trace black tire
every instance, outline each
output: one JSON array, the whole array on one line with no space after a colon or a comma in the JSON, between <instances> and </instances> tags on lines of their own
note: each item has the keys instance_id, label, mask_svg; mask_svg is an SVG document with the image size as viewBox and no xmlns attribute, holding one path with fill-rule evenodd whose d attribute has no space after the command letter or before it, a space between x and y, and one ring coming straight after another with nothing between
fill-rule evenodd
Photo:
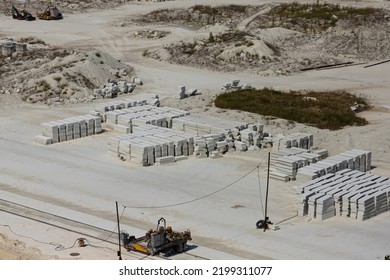
<instances>
[{"instance_id":1,"label":"black tire","mask_svg":"<svg viewBox=\"0 0 390 280\"><path fill-rule=\"evenodd\" d=\"M264 220L260 220L256 222L256 228L258 229L262 228L264 224Z\"/></svg>"}]
</instances>

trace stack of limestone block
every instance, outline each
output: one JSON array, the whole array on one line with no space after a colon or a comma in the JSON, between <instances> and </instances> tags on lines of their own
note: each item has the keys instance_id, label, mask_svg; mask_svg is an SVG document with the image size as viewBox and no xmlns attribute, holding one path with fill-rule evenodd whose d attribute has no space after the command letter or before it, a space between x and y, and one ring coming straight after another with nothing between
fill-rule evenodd
<instances>
[{"instance_id":1,"label":"stack of limestone block","mask_svg":"<svg viewBox=\"0 0 390 280\"><path fill-rule=\"evenodd\" d=\"M103 131L102 128L101 116L88 114L49 122L41 123L42 130L41 135L36 136L34 139L36 142L45 145L47 145L67 141L79 138L101 133Z\"/></svg>"}]
</instances>

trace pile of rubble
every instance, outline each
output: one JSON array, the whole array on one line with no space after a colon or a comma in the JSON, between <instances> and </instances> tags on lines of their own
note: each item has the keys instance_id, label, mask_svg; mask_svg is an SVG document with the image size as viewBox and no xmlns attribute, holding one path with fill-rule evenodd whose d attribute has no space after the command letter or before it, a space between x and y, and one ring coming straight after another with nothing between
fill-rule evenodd
<instances>
[{"instance_id":1,"label":"pile of rubble","mask_svg":"<svg viewBox=\"0 0 390 280\"><path fill-rule=\"evenodd\" d=\"M185 86L180 86L179 89L179 98L181 99L188 98L186 97L202 94L195 88L191 88L187 90Z\"/></svg>"},{"instance_id":2,"label":"pile of rubble","mask_svg":"<svg viewBox=\"0 0 390 280\"><path fill-rule=\"evenodd\" d=\"M390 181L388 177L381 176L350 169L345 169L335 173L331 173L311 181L298 187L298 197L297 208L299 216L308 216L309 218L322 220L337 216L347 217L359 220L365 220L390 210Z\"/></svg>"},{"instance_id":3,"label":"pile of rubble","mask_svg":"<svg viewBox=\"0 0 390 280\"><path fill-rule=\"evenodd\" d=\"M9 57L13 54L17 52L18 53L23 53L27 52L27 44L23 43L19 43L15 42L12 38L3 38L1 39L0 40L0 54L4 57Z\"/></svg>"},{"instance_id":4,"label":"pile of rubble","mask_svg":"<svg viewBox=\"0 0 390 280\"><path fill-rule=\"evenodd\" d=\"M221 87L221 90L225 92L228 92L238 90L247 90L256 89L249 84L240 85L240 80L234 80L230 83L227 83Z\"/></svg>"},{"instance_id":5,"label":"pile of rubble","mask_svg":"<svg viewBox=\"0 0 390 280\"><path fill-rule=\"evenodd\" d=\"M131 83L124 81L117 81L113 79L108 79L107 83L104 84L102 88L95 89L94 92L94 97L97 99L111 98L115 98L119 95L132 93L136 86L136 84L135 83Z\"/></svg>"},{"instance_id":6,"label":"pile of rubble","mask_svg":"<svg viewBox=\"0 0 390 280\"><path fill-rule=\"evenodd\" d=\"M166 31L156 30L149 29L147 30L133 31L130 36L133 38L152 39L159 39L163 38L169 34L171 32Z\"/></svg>"}]
</instances>

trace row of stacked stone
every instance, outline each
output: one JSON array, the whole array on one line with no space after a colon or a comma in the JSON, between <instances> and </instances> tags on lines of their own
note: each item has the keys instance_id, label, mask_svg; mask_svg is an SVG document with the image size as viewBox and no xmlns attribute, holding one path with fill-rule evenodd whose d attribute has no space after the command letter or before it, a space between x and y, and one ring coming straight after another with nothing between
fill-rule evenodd
<instances>
[{"instance_id":1,"label":"row of stacked stone","mask_svg":"<svg viewBox=\"0 0 390 280\"><path fill-rule=\"evenodd\" d=\"M42 123L41 124L42 131L41 135L36 136L34 140L39 143L45 145L72 140L75 139L101 133L102 131L101 116L97 115L88 114L59 120Z\"/></svg>"},{"instance_id":2,"label":"row of stacked stone","mask_svg":"<svg viewBox=\"0 0 390 280\"><path fill-rule=\"evenodd\" d=\"M134 126L148 124L155 125L161 127L171 127L173 119L189 115L189 112L175 108L165 107L159 107L148 105L147 106L146 101L135 101L128 99L119 101L115 101L99 105L94 109L103 116L103 120L109 128L111 128L115 131L126 134L132 132Z\"/></svg>"},{"instance_id":3,"label":"row of stacked stone","mask_svg":"<svg viewBox=\"0 0 390 280\"><path fill-rule=\"evenodd\" d=\"M360 220L365 220L390 210L390 181L388 177L371 174L348 169L332 174L328 174L311 181L298 187L298 200L297 205L298 215L303 216L307 215L311 218L319 219L323 220L335 216L347 217Z\"/></svg>"},{"instance_id":4,"label":"row of stacked stone","mask_svg":"<svg viewBox=\"0 0 390 280\"><path fill-rule=\"evenodd\" d=\"M296 148L291 148L287 149L271 152L270 161L270 177L276 179L286 181L295 180L298 170L303 167L318 162L326 157L327 152L323 150L316 150Z\"/></svg>"},{"instance_id":5,"label":"row of stacked stone","mask_svg":"<svg viewBox=\"0 0 390 280\"><path fill-rule=\"evenodd\" d=\"M295 147L296 148L307 149L305 150L312 148L314 143L313 136L314 135L307 133L303 133L299 132L297 133L293 133L288 135L278 134L273 141L273 150L280 150L287 149Z\"/></svg>"},{"instance_id":6,"label":"row of stacked stone","mask_svg":"<svg viewBox=\"0 0 390 280\"><path fill-rule=\"evenodd\" d=\"M286 181L295 180L299 168L313 164L327 157L327 150L319 149L313 149L313 135L308 133L294 133L290 135L286 135L278 134L272 141L271 164L270 177L276 179Z\"/></svg>"},{"instance_id":7,"label":"row of stacked stone","mask_svg":"<svg viewBox=\"0 0 390 280\"><path fill-rule=\"evenodd\" d=\"M163 163L174 162L190 155L194 154L194 137L191 135L174 131L170 129L151 125L141 125L136 127L135 127L133 132L128 134L118 136L110 137L108 141L108 150L111 154L124 160L128 160L139 164L143 166L148 166L157 163L161 164Z\"/></svg>"},{"instance_id":8,"label":"row of stacked stone","mask_svg":"<svg viewBox=\"0 0 390 280\"><path fill-rule=\"evenodd\" d=\"M309 179L311 180L329 173L334 173L341 170L345 169L349 169L356 170L364 172L371 170L371 152L369 151L357 149L352 149L352 150L341 153L337 155L326 158L326 159L299 169L297 173L297 179L305 180Z\"/></svg>"},{"instance_id":9,"label":"row of stacked stone","mask_svg":"<svg viewBox=\"0 0 390 280\"><path fill-rule=\"evenodd\" d=\"M218 150L223 150L223 152L230 151L244 151L253 146L261 147L266 145L264 139L267 134L263 132L263 124L249 124L235 121L231 121L209 116L193 115L182 117L172 120L172 129L193 134L197 136L208 137L208 135L218 135L219 139L215 141L222 143L217 143L218 147ZM214 150L212 145L208 145L208 152L204 152L204 144L200 144L201 148L199 153L201 157L207 154L211 154Z\"/></svg>"}]
</instances>

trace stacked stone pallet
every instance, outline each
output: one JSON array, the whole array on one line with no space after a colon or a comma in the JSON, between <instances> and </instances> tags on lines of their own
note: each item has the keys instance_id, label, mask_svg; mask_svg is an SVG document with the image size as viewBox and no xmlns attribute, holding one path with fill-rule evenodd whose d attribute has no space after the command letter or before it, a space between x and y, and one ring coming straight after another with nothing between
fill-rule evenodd
<instances>
[{"instance_id":1,"label":"stacked stone pallet","mask_svg":"<svg viewBox=\"0 0 390 280\"><path fill-rule=\"evenodd\" d=\"M297 205L298 215L303 216L307 215L311 218L319 219L323 220L335 216L346 217L359 220L365 220L390 210L390 181L388 177L370 174L354 170L347 169L340 172L323 176L302 185L298 187L298 194Z\"/></svg>"},{"instance_id":2,"label":"stacked stone pallet","mask_svg":"<svg viewBox=\"0 0 390 280\"><path fill-rule=\"evenodd\" d=\"M204 158L208 157L208 151L206 142L204 138L199 136L194 138L194 155L199 158Z\"/></svg>"},{"instance_id":3,"label":"stacked stone pallet","mask_svg":"<svg viewBox=\"0 0 390 280\"><path fill-rule=\"evenodd\" d=\"M237 136L238 132L243 130L247 128L248 124L243 123L234 121L229 121L222 119L210 116L192 115L187 116L175 119L172 120L172 129L185 132L190 133L197 136L201 136L206 134L217 133L227 133Z\"/></svg>"},{"instance_id":4,"label":"stacked stone pallet","mask_svg":"<svg viewBox=\"0 0 390 280\"><path fill-rule=\"evenodd\" d=\"M108 109L112 109L114 110L104 111L103 118L106 123L108 127L118 131L123 130L123 126L128 127L130 132L133 131L133 127L141 125L150 124L161 127L170 127L173 119L183 117L189 115L189 112L184 111L179 109L167 107L156 107L148 105L137 105L139 106L125 108L117 106L115 110L113 107L107 106L101 107L100 111ZM119 129L115 128L120 125ZM128 104L134 104L130 102Z\"/></svg>"},{"instance_id":5,"label":"stacked stone pallet","mask_svg":"<svg viewBox=\"0 0 390 280\"><path fill-rule=\"evenodd\" d=\"M173 156L174 161L186 159L184 158L194 151L194 140L192 136L185 133L180 133L167 128L163 128L152 125L144 125L142 126L138 126L133 133L119 136L111 137L108 141L108 151L112 154L124 160L129 160L138 163L143 166L147 166L155 164L155 163L160 164L171 162Z\"/></svg>"},{"instance_id":6,"label":"stacked stone pallet","mask_svg":"<svg viewBox=\"0 0 390 280\"><path fill-rule=\"evenodd\" d=\"M371 153L372 152L358 149L355 149L339 154L335 156L329 157L321 161L302 168L298 170L297 177L302 180L311 180L329 173L334 173L341 170L346 169L351 169L364 172L371 170Z\"/></svg>"},{"instance_id":7,"label":"stacked stone pallet","mask_svg":"<svg viewBox=\"0 0 390 280\"><path fill-rule=\"evenodd\" d=\"M270 177L275 179L284 181L295 180L298 170L303 167L312 164L316 163L322 159L322 155L318 154L307 149L299 148L289 148L277 151L273 151L271 154L271 158L270 165L271 163Z\"/></svg>"},{"instance_id":8,"label":"stacked stone pallet","mask_svg":"<svg viewBox=\"0 0 390 280\"><path fill-rule=\"evenodd\" d=\"M284 135L279 135L274 139L274 143L273 147L277 150L281 150L296 147L296 148L309 149L313 146L313 136L312 134L304 133L294 133L286 136Z\"/></svg>"},{"instance_id":9,"label":"stacked stone pallet","mask_svg":"<svg viewBox=\"0 0 390 280\"><path fill-rule=\"evenodd\" d=\"M84 115L65 119L43 123L41 123L42 131L41 135L35 136L35 142L45 145L77 139L83 137L101 133L102 131L101 121L101 117L96 115L89 115Z\"/></svg>"}]
</instances>

